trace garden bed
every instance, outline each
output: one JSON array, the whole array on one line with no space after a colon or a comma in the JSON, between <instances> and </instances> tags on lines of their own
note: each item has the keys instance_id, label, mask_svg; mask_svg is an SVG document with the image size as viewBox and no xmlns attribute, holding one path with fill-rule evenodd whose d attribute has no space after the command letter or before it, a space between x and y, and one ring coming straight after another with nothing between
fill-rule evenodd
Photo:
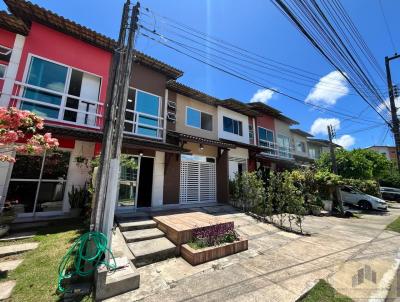
<instances>
[{"instance_id":1,"label":"garden bed","mask_svg":"<svg viewBox=\"0 0 400 302\"><path fill-rule=\"evenodd\" d=\"M192 247L188 244L181 245L181 256L188 262L192 265L196 265L200 264L220 258L243 251L248 249L248 239L240 239L230 243L226 243L216 246L207 247L196 249Z\"/></svg>"}]
</instances>

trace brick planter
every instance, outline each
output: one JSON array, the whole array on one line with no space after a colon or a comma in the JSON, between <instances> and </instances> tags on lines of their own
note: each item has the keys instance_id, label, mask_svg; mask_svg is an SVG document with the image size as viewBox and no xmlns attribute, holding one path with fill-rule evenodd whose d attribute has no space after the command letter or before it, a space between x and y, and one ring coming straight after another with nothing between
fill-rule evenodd
<instances>
[{"instance_id":1,"label":"brick planter","mask_svg":"<svg viewBox=\"0 0 400 302\"><path fill-rule=\"evenodd\" d=\"M243 239L231 243L227 243L222 245L210 247L199 249L195 249L191 248L188 244L181 245L181 256L188 262L192 265L196 265L210 261L220 258L243 251L248 249L248 239Z\"/></svg>"}]
</instances>

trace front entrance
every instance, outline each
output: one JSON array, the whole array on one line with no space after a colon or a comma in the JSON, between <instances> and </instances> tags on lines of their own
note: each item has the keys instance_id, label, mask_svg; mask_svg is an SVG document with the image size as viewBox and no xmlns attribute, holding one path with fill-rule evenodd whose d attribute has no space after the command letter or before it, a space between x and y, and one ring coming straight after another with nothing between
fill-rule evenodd
<instances>
[{"instance_id":1,"label":"front entrance","mask_svg":"<svg viewBox=\"0 0 400 302\"><path fill-rule=\"evenodd\" d=\"M184 204L191 203L216 202L216 165L215 158L195 155L182 155L181 159L180 178L180 203Z\"/></svg>"},{"instance_id":2,"label":"front entrance","mask_svg":"<svg viewBox=\"0 0 400 302\"><path fill-rule=\"evenodd\" d=\"M119 186L117 204L117 211L120 212L134 211L138 207L151 207L152 190L153 172L154 159L149 157L134 156L130 156L124 158L121 162Z\"/></svg>"}]
</instances>

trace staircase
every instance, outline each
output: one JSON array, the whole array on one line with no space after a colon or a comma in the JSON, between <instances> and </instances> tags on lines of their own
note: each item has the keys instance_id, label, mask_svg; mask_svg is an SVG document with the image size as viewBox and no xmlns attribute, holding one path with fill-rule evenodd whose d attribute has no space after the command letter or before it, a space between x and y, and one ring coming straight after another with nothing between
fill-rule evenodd
<instances>
[{"instance_id":1,"label":"staircase","mask_svg":"<svg viewBox=\"0 0 400 302\"><path fill-rule=\"evenodd\" d=\"M172 242L168 240L163 232L157 228L156 222L149 218L142 218L139 220L130 219L119 222L119 228L129 249L133 255L132 263L137 267L140 267L170 258L174 257L176 254L176 247Z\"/></svg>"}]
</instances>

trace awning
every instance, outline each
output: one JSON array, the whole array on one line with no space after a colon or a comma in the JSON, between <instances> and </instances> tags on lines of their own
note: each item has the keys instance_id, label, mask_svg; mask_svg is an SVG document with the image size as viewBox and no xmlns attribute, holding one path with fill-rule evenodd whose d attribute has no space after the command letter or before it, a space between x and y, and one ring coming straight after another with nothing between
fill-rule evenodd
<instances>
[{"instance_id":1,"label":"awning","mask_svg":"<svg viewBox=\"0 0 400 302\"><path fill-rule=\"evenodd\" d=\"M179 139L182 142L196 142L196 143L208 145L215 146L226 149L235 149L236 147L234 144L226 143L222 141L218 140L214 140L196 136L180 133L172 131L168 131L168 136Z\"/></svg>"}]
</instances>

